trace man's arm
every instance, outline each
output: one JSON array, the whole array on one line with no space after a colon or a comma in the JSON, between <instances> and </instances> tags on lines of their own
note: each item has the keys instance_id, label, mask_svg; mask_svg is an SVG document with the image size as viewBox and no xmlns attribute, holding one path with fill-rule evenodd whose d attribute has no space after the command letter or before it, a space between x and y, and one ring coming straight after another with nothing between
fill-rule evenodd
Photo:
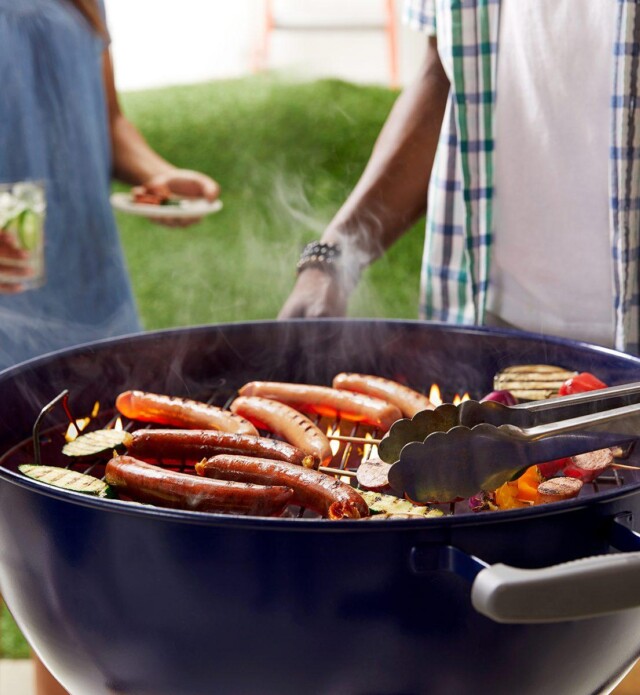
<instances>
[{"instance_id":1,"label":"man's arm","mask_svg":"<svg viewBox=\"0 0 640 695\"><path fill-rule=\"evenodd\" d=\"M322 242L338 243L342 250L343 267L340 273L333 275L315 268L307 268L300 273L295 286L280 313L280 318L345 315L349 295L357 283L361 271L380 256L425 212L428 187L450 85L439 58L436 39L430 37L423 66L417 78L398 98L378 137L364 172L348 198L322 235Z\"/></svg>"}]
</instances>

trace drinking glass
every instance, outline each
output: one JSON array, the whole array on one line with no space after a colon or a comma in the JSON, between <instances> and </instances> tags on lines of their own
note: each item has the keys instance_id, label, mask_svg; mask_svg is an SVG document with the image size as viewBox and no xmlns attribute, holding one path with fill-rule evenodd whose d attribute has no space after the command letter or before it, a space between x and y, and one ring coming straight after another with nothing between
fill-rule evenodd
<instances>
[{"instance_id":1,"label":"drinking glass","mask_svg":"<svg viewBox=\"0 0 640 695\"><path fill-rule=\"evenodd\" d=\"M17 292L41 287L45 281L44 244L44 226L46 207L45 184L41 181L21 181L12 183L0 183L0 292Z\"/></svg>"}]
</instances>

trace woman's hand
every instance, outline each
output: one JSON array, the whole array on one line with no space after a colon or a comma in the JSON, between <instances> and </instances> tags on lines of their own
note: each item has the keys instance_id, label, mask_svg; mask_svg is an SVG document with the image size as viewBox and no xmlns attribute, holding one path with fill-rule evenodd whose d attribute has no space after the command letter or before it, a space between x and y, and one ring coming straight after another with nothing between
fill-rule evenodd
<instances>
[{"instance_id":1,"label":"woman's hand","mask_svg":"<svg viewBox=\"0 0 640 695\"><path fill-rule=\"evenodd\" d=\"M174 195L186 198L203 198L210 202L215 201L220 195L220 186L216 181L201 172L183 169L175 169L154 176L143 184L145 189L151 193L168 191ZM171 227L186 227L201 221L201 217L186 218L182 217L177 218L169 216L151 219L153 222Z\"/></svg>"},{"instance_id":2,"label":"woman's hand","mask_svg":"<svg viewBox=\"0 0 640 695\"><path fill-rule=\"evenodd\" d=\"M279 319L300 318L341 317L346 315L349 292L340 280L336 273L331 273L315 268L307 268L300 273L291 293L285 302L278 316Z\"/></svg>"},{"instance_id":3,"label":"woman's hand","mask_svg":"<svg viewBox=\"0 0 640 695\"><path fill-rule=\"evenodd\" d=\"M14 294L23 291L23 281L29 277L33 272L25 263L28 257L28 252L23 250L18 247L13 236L3 230L0 230L0 294Z\"/></svg>"}]
</instances>

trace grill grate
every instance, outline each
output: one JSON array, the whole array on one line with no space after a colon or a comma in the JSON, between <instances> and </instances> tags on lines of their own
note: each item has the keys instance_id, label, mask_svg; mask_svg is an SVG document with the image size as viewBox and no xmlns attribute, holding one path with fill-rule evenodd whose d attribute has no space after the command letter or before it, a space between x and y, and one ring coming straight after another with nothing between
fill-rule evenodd
<instances>
[{"instance_id":1,"label":"grill grate","mask_svg":"<svg viewBox=\"0 0 640 695\"><path fill-rule=\"evenodd\" d=\"M62 451L68 426L77 420L68 408L68 391L63 391L41 411L34 424L32 437L21 441L0 456L0 466L16 471L20 465L40 462L44 465L57 466L103 478L107 459L104 453L93 456L80 458L66 456ZM343 481L355 485L357 467L376 451L375 446L359 442L339 441L333 440L334 456L330 466ZM612 468L593 482L583 485L580 497L592 496L604 491L623 486L628 482L638 482L640 472ZM324 431L333 434L339 432L342 437L361 439L369 437L374 440L379 439L380 433L374 428L344 420L316 417L314 423ZM113 428L119 418L125 430L140 429L150 429L154 425L129 420L111 408L92 417L88 430ZM46 418L57 406L63 408L69 422L43 429L42 425ZM446 513L453 515L470 512L467 500L454 503L432 505ZM193 470L193 465L187 461L167 461L157 458L156 463L168 469L181 472ZM296 507L289 507L289 515L300 517L318 517L315 513ZM640 466L640 455L633 450L624 463ZM205 402L212 405L215 397L210 397ZM270 437L271 433L260 431L261 436ZM233 397L222 406L228 409ZM323 471L330 472L326 466Z\"/></svg>"}]
</instances>

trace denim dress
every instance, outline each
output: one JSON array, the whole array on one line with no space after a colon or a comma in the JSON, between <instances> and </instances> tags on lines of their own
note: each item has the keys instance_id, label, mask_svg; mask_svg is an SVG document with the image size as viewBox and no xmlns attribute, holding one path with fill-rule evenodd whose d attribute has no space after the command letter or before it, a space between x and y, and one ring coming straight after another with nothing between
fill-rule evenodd
<instances>
[{"instance_id":1,"label":"denim dress","mask_svg":"<svg viewBox=\"0 0 640 695\"><path fill-rule=\"evenodd\" d=\"M111 163L111 152L101 60L105 42L67 0L0 0L0 183L27 180L43 180L46 188L45 254L46 282L42 287L15 294L0 294L0 370L32 357L82 343L141 330L118 233L109 200Z\"/></svg>"}]
</instances>

